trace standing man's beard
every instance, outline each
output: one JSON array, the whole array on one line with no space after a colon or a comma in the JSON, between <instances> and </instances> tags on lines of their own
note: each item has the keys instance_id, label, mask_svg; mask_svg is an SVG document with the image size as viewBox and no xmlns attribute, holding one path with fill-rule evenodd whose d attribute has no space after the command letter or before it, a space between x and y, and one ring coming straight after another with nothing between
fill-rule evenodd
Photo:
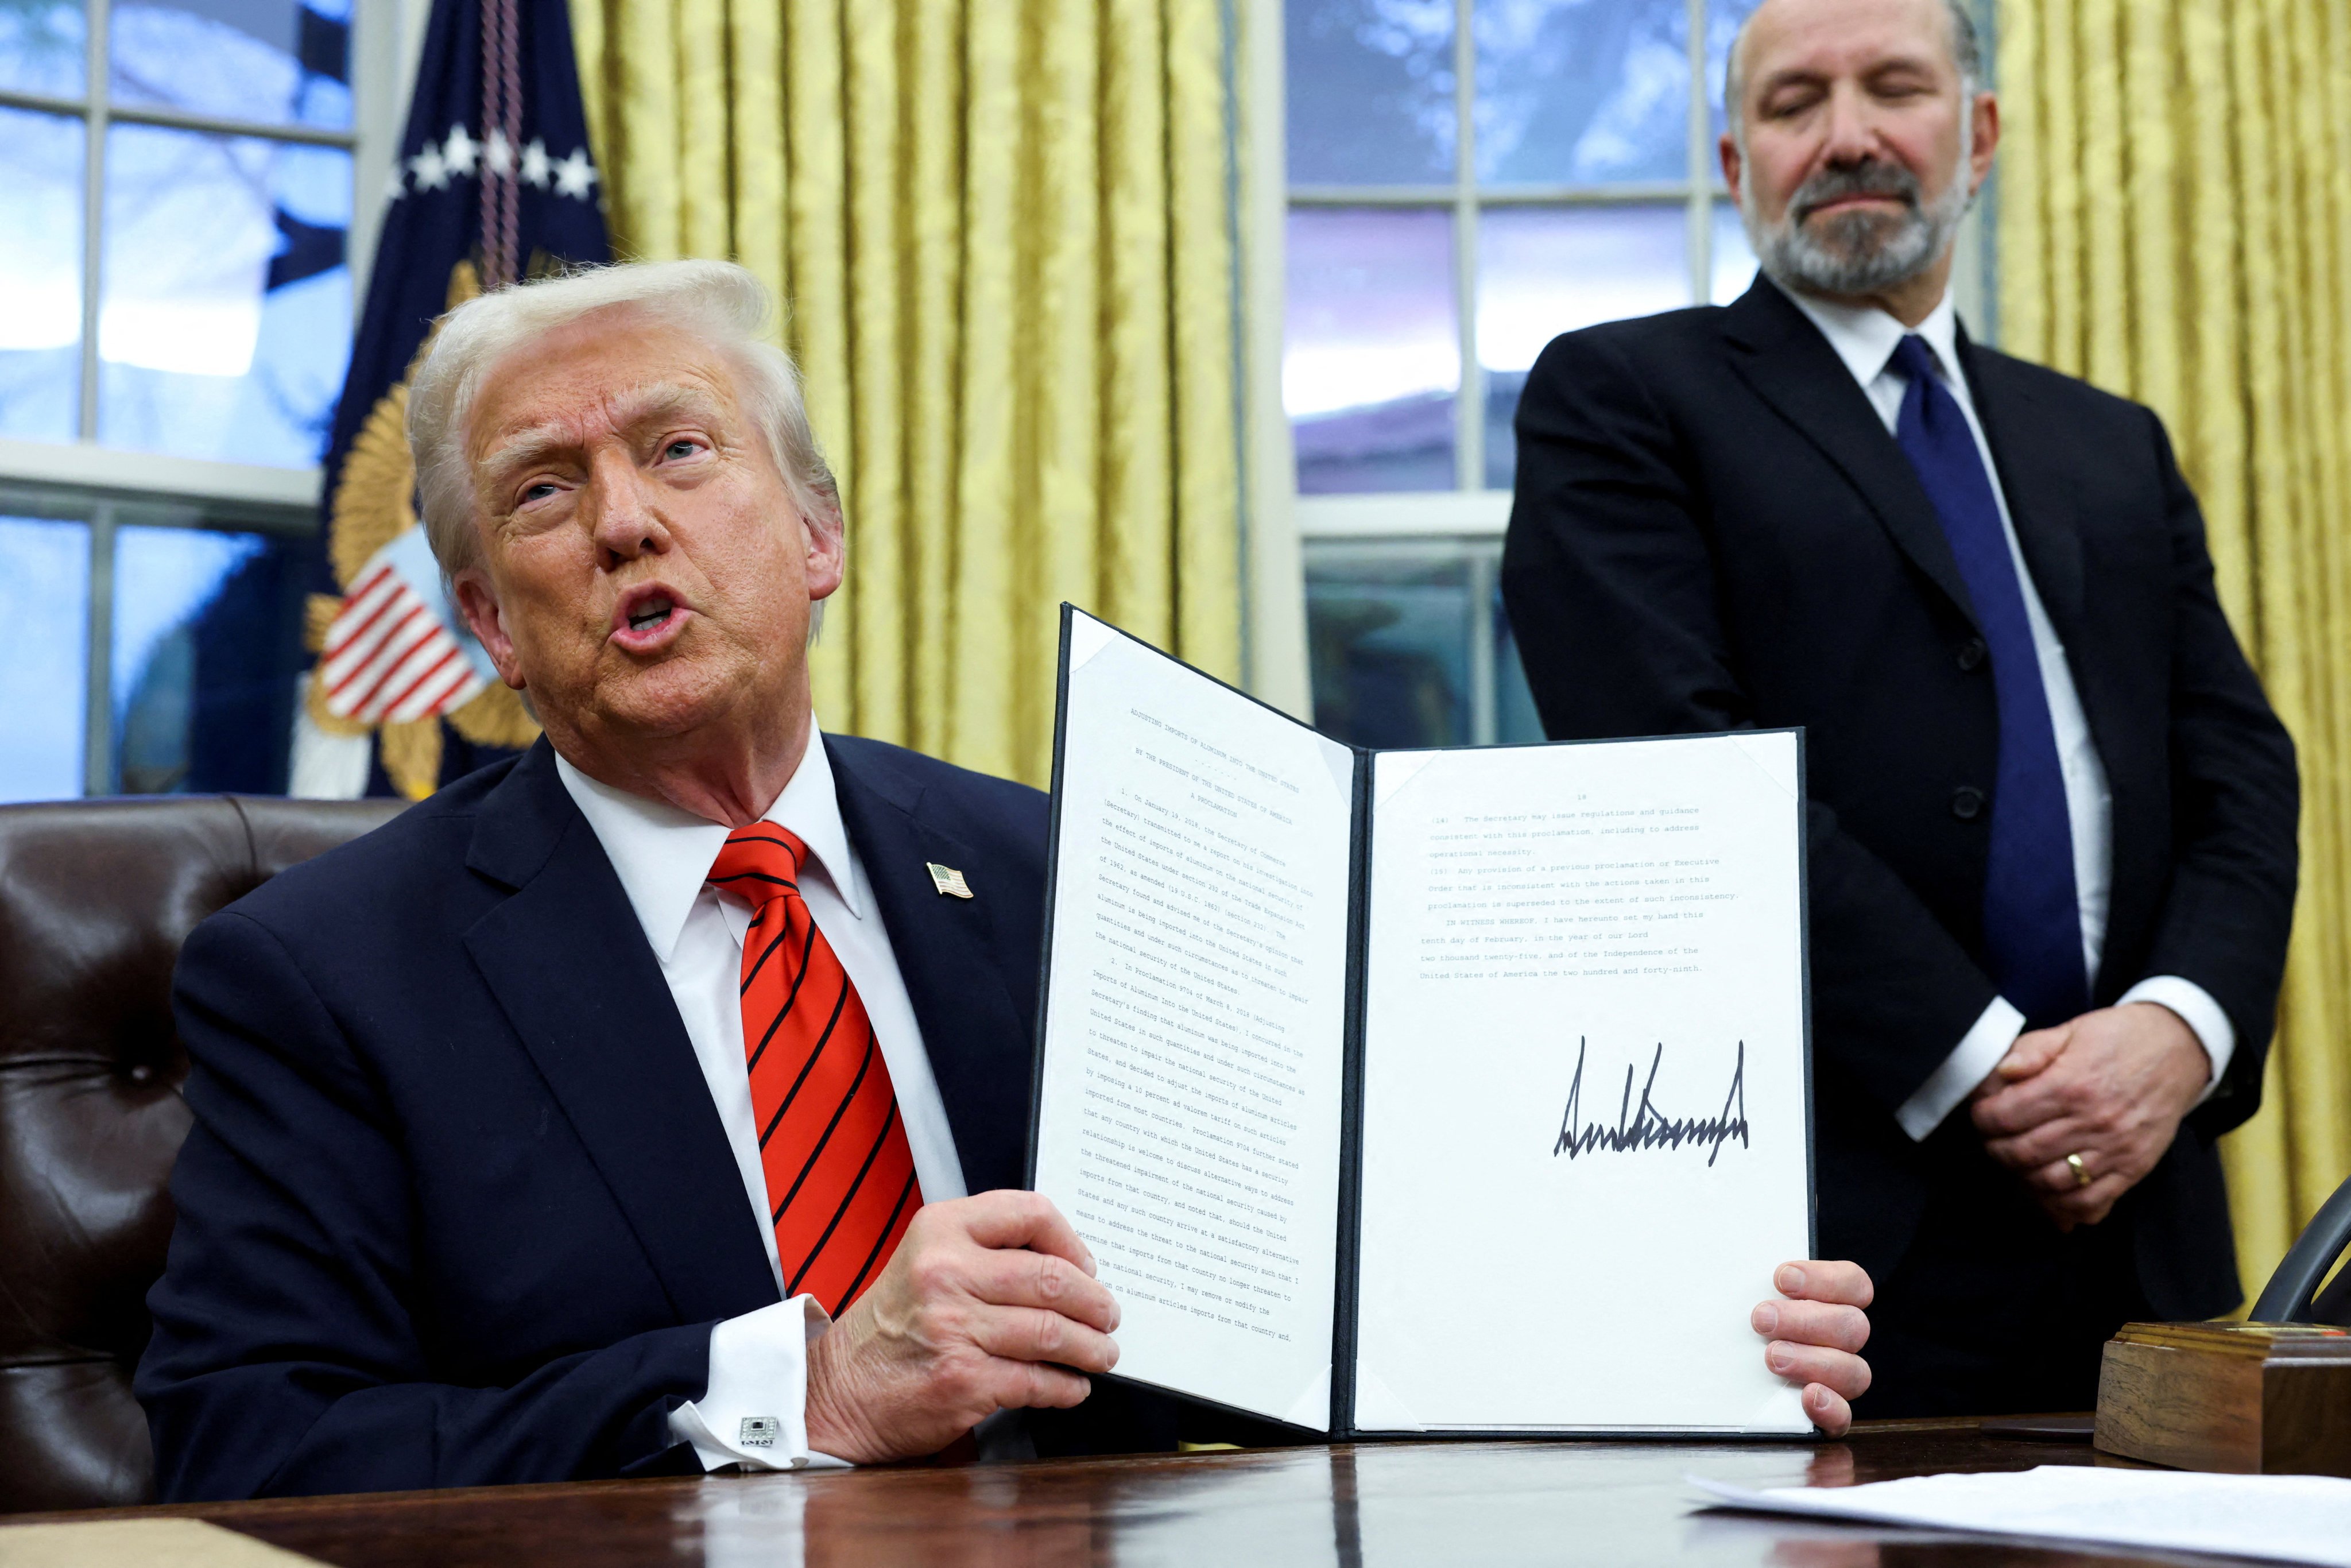
<instances>
[{"instance_id":1,"label":"standing man's beard","mask_svg":"<svg viewBox=\"0 0 2351 1568\"><path fill-rule=\"evenodd\" d=\"M1870 161L1845 168L1824 169L1809 178L1792 196L1781 219L1768 225L1758 221L1742 178L1739 204L1749 240L1765 274L1782 286L1817 294L1853 296L1873 294L1907 281L1933 263L1949 246L1970 204L1968 183L1972 128L1963 123L1958 164L1947 187L1931 204L1922 202L1919 180L1901 165ZM1824 203L1858 194L1899 198L1905 210L1892 217L1867 211L1848 212L1813 225L1803 220Z\"/></svg>"}]
</instances>

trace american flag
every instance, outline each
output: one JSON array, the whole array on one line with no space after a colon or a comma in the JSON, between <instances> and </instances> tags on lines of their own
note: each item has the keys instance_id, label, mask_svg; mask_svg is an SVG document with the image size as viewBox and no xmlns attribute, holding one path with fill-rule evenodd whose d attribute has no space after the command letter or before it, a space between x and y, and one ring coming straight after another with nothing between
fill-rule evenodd
<instances>
[{"instance_id":1,"label":"american flag","mask_svg":"<svg viewBox=\"0 0 2351 1568\"><path fill-rule=\"evenodd\" d=\"M315 678L325 684L325 706L338 717L372 724L408 721L451 712L482 691L494 673L478 643L455 624L423 528L412 528L377 553L355 579L326 635Z\"/></svg>"},{"instance_id":2,"label":"american flag","mask_svg":"<svg viewBox=\"0 0 2351 1568\"><path fill-rule=\"evenodd\" d=\"M603 263L610 255L574 59L567 0L433 0L399 158L387 172L386 206L367 298L328 454L322 495L332 511L348 460L368 423L407 376L432 324L451 301L455 271L463 263L486 285L570 263ZM330 518L314 559L311 587L322 596L342 596L312 671L331 716L370 725L452 715L496 675L448 601L418 526L381 549L347 585L337 581L329 542L340 526ZM444 782L507 753L443 724L439 779ZM378 750L366 786L372 794L394 792Z\"/></svg>"}]
</instances>

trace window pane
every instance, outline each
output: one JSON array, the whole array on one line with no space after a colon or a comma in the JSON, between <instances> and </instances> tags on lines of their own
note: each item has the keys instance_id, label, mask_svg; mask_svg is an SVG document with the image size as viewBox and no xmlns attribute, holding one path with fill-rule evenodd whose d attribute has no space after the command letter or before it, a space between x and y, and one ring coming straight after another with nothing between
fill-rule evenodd
<instances>
[{"instance_id":1,"label":"window pane","mask_svg":"<svg viewBox=\"0 0 2351 1568\"><path fill-rule=\"evenodd\" d=\"M1759 267L1736 205L1728 202L1715 204L1711 262L1711 302L1725 305L1740 297L1753 282Z\"/></svg>"},{"instance_id":2,"label":"window pane","mask_svg":"<svg viewBox=\"0 0 2351 1568\"><path fill-rule=\"evenodd\" d=\"M0 89L64 97L80 97L84 91L86 47L84 6L77 0L19 0L0 8Z\"/></svg>"},{"instance_id":3,"label":"window pane","mask_svg":"<svg viewBox=\"0 0 2351 1568\"><path fill-rule=\"evenodd\" d=\"M1474 23L1477 47L1477 165L1480 182L1499 183L1582 183L1625 181L1679 181L1686 178L1689 99L1687 0L1478 0Z\"/></svg>"},{"instance_id":4,"label":"window pane","mask_svg":"<svg viewBox=\"0 0 2351 1568\"><path fill-rule=\"evenodd\" d=\"M298 574L287 546L266 536L174 527L125 526L117 531L111 694L118 787L130 794L235 789L274 793L284 788L297 668L300 658Z\"/></svg>"},{"instance_id":5,"label":"window pane","mask_svg":"<svg viewBox=\"0 0 2351 1568\"><path fill-rule=\"evenodd\" d=\"M1606 320L1649 314L1691 303L1685 209L1682 205L1644 204L1568 208L1492 208L1483 214L1479 239L1478 354L1487 372L1487 486L1508 489L1514 476L1515 447L1510 423L1528 371L1545 344L1560 333Z\"/></svg>"},{"instance_id":6,"label":"window pane","mask_svg":"<svg viewBox=\"0 0 2351 1568\"><path fill-rule=\"evenodd\" d=\"M1430 490L1455 486L1453 411L1461 369L1455 304L1451 220L1446 210L1292 209L1288 222L1288 295L1283 371L1285 405L1293 422L1301 493Z\"/></svg>"},{"instance_id":7,"label":"window pane","mask_svg":"<svg viewBox=\"0 0 2351 1568\"><path fill-rule=\"evenodd\" d=\"M99 439L107 444L229 461L305 467L320 457L350 347L350 281L343 253L352 199L350 155L345 151L120 124L109 132L105 282L101 304Z\"/></svg>"},{"instance_id":8,"label":"window pane","mask_svg":"<svg viewBox=\"0 0 2351 1568\"><path fill-rule=\"evenodd\" d=\"M89 537L86 524L0 517L0 558L9 562L6 627L0 631L0 689L7 694L0 707L0 801L69 799L83 794L89 593Z\"/></svg>"},{"instance_id":9,"label":"window pane","mask_svg":"<svg viewBox=\"0 0 2351 1568\"><path fill-rule=\"evenodd\" d=\"M346 129L352 124L349 68L349 0L154 0L116 5L110 16L110 91L119 101L169 106L216 118Z\"/></svg>"},{"instance_id":10,"label":"window pane","mask_svg":"<svg viewBox=\"0 0 2351 1568\"><path fill-rule=\"evenodd\" d=\"M1315 724L1323 733L1349 744L1382 747L1410 747L1467 744L1469 739L1470 565L1457 547L1322 549L1310 551L1306 563L1307 610Z\"/></svg>"},{"instance_id":11,"label":"window pane","mask_svg":"<svg viewBox=\"0 0 2351 1568\"><path fill-rule=\"evenodd\" d=\"M1295 183L1404 183L1453 181L1457 128L1453 0L1289 0L1286 16L1286 113L1290 179Z\"/></svg>"},{"instance_id":12,"label":"window pane","mask_svg":"<svg viewBox=\"0 0 2351 1568\"><path fill-rule=\"evenodd\" d=\"M1755 10L1761 0L1708 0L1707 85L1713 132L1719 138L1725 129L1723 94L1729 47L1745 18ZM1717 167L1714 178L1719 182L1721 176Z\"/></svg>"},{"instance_id":13,"label":"window pane","mask_svg":"<svg viewBox=\"0 0 2351 1568\"><path fill-rule=\"evenodd\" d=\"M9 235L0 251L0 435L57 441L73 440L78 434L79 359L83 241L83 122L77 119L0 109L0 225Z\"/></svg>"}]
</instances>

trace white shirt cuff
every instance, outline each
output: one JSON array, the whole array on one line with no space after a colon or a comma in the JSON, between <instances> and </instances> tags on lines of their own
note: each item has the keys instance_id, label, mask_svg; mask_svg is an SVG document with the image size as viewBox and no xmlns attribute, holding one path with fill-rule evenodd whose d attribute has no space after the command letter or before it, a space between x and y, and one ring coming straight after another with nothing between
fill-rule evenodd
<instances>
[{"instance_id":1,"label":"white shirt cuff","mask_svg":"<svg viewBox=\"0 0 2351 1568\"><path fill-rule=\"evenodd\" d=\"M711 1334L708 1379L704 1397L670 1412L668 1425L673 1440L691 1443L706 1471L734 1465L773 1470L848 1467L848 1462L810 1449L805 1423L807 1347L831 1329L831 1319L813 1296L801 1295L716 1324Z\"/></svg>"},{"instance_id":2,"label":"white shirt cuff","mask_svg":"<svg viewBox=\"0 0 2351 1568\"><path fill-rule=\"evenodd\" d=\"M1923 1141L1990 1075L2022 1031L2025 1017L2004 998L1995 997L1949 1056L1896 1112L1897 1124L1915 1141Z\"/></svg>"},{"instance_id":3,"label":"white shirt cuff","mask_svg":"<svg viewBox=\"0 0 2351 1568\"><path fill-rule=\"evenodd\" d=\"M2216 1091L2233 1055L2234 1031L2227 1014L2202 987L2178 976L2158 976L2140 980L2119 998L2117 1006L2139 1002L2154 1002L2174 1012L2191 1029L2209 1057L2210 1070L2206 1089L2197 1103L2200 1104Z\"/></svg>"}]
</instances>

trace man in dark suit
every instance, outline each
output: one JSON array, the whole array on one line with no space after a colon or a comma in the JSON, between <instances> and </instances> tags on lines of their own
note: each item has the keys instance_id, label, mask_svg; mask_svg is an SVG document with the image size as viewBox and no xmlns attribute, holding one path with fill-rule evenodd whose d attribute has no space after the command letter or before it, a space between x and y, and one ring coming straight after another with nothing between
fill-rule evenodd
<instances>
[{"instance_id":1,"label":"man in dark suit","mask_svg":"<svg viewBox=\"0 0 2351 1568\"><path fill-rule=\"evenodd\" d=\"M1964 8L1947 0L1766 0L1732 49L1722 160L1765 274L1736 304L1613 324L1557 339L1534 367L1518 414L1519 473L1501 580L1543 722L1560 738L1799 725L1806 728L1821 1244L1878 1279L1868 1415L2088 1407L2103 1341L2126 1317L2205 1318L2240 1301L2216 1138L2256 1108L2296 881L2294 752L2221 615L2199 511L2151 412L1969 342L1948 300L1955 227L1989 171L2000 124Z\"/></svg>"},{"instance_id":2,"label":"man in dark suit","mask_svg":"<svg viewBox=\"0 0 2351 1568\"><path fill-rule=\"evenodd\" d=\"M597 271L490 294L449 317L413 385L410 428L432 546L497 674L531 699L547 736L519 760L471 776L367 838L287 873L198 928L183 953L176 994L196 1122L172 1180L179 1218L139 1380L167 1499L412 1488L708 1469L888 1461L971 1441L981 1455L1169 1448L1196 1410L1087 1379L1114 1364L1118 1312L1083 1243L1048 1200L1016 1186L1028 1123L1045 868L1045 797L885 746L817 732L804 656L817 607L842 580L840 512L787 361L763 340L768 298L740 267L685 262ZM1814 1264L1770 1313L1768 1354L1834 1429L1865 1381L1866 1282L1851 1265Z\"/></svg>"}]
</instances>

